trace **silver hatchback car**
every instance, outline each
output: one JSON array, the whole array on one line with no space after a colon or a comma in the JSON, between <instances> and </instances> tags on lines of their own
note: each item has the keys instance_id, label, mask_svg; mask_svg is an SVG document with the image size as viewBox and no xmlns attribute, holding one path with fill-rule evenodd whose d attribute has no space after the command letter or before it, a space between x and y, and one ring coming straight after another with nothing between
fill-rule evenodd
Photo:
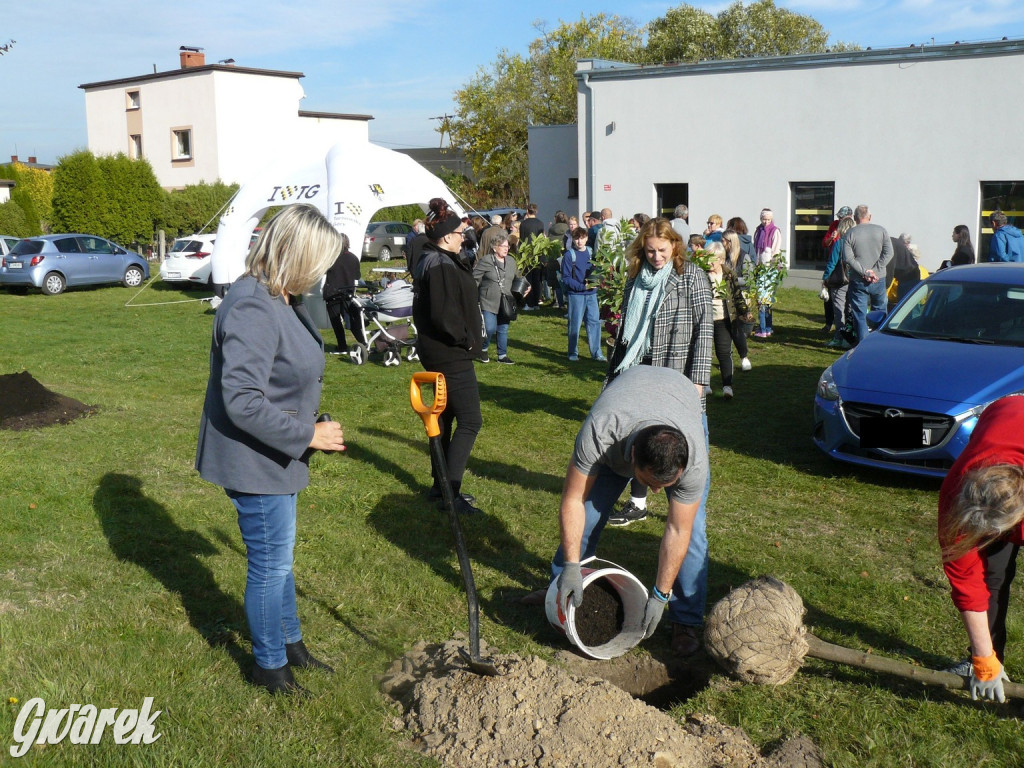
<instances>
[{"instance_id":1,"label":"silver hatchback car","mask_svg":"<svg viewBox=\"0 0 1024 768\"><path fill-rule=\"evenodd\" d=\"M0 271L0 285L8 287L37 287L50 296L60 294L67 288L83 285L121 283L127 287L136 287L149 277L149 264L143 257L101 237L83 234L61 234L32 237L21 240L3 260L3 267Z\"/></svg>"}]
</instances>

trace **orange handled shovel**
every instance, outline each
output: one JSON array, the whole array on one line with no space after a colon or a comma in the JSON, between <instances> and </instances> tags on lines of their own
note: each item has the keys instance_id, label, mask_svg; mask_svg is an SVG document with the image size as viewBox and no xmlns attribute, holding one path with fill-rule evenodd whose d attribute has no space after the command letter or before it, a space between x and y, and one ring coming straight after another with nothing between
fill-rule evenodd
<instances>
[{"instance_id":1,"label":"orange handled shovel","mask_svg":"<svg viewBox=\"0 0 1024 768\"><path fill-rule=\"evenodd\" d=\"M455 539L457 554L467 593L470 645L469 655L462 654L471 669L479 674L498 675L498 671L492 662L480 658L479 621L479 604L470 562L458 514L455 509L453 492L449 481L446 461L440 441L441 430L437 419L445 408L447 400L445 376L435 372L418 372L413 375L410 385L410 401L413 408L423 421L429 441L432 460L437 474L444 504L447 509L452 532ZM433 385L434 398L431 406L424 403L422 393L422 385Z\"/></svg>"}]
</instances>

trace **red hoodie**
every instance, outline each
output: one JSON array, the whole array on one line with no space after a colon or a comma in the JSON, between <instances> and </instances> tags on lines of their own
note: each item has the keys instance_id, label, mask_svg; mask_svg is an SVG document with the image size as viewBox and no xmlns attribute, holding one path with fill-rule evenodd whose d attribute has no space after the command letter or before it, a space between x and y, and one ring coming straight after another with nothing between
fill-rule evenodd
<instances>
[{"instance_id":1,"label":"red hoodie","mask_svg":"<svg viewBox=\"0 0 1024 768\"><path fill-rule=\"evenodd\" d=\"M949 471L940 489L938 521L940 531L952 505L959 493L964 475L977 468L999 464L1012 464L1024 466L1024 396L1015 395L1002 398L986 408L973 431L967 446ZM988 611L989 591L985 583L986 558L975 548L954 561L944 564L944 570L950 582L953 602L960 611ZM1024 543L1024 523L1019 527L1008 532L1002 539L1019 545Z\"/></svg>"}]
</instances>

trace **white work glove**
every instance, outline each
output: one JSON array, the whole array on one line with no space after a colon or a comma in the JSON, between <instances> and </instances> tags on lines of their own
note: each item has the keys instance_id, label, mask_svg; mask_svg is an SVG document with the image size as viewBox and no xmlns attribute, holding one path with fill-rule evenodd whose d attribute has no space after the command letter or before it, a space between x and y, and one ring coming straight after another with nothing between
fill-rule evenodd
<instances>
[{"instance_id":1,"label":"white work glove","mask_svg":"<svg viewBox=\"0 0 1024 768\"><path fill-rule=\"evenodd\" d=\"M994 652L988 657L982 657L972 656L972 669L970 679L970 691L972 700L985 699L1005 703L1005 697L1003 682L1009 680L1002 665Z\"/></svg>"},{"instance_id":2,"label":"white work glove","mask_svg":"<svg viewBox=\"0 0 1024 768\"><path fill-rule=\"evenodd\" d=\"M653 595L648 600L645 609L642 626L644 633L643 638L648 639L653 635L661 619L667 603Z\"/></svg>"},{"instance_id":3,"label":"white work glove","mask_svg":"<svg viewBox=\"0 0 1024 768\"><path fill-rule=\"evenodd\" d=\"M581 569L581 564L577 563L565 563L558 579L558 601L563 610L567 609L570 598L574 607L579 608L583 598L583 587Z\"/></svg>"}]
</instances>

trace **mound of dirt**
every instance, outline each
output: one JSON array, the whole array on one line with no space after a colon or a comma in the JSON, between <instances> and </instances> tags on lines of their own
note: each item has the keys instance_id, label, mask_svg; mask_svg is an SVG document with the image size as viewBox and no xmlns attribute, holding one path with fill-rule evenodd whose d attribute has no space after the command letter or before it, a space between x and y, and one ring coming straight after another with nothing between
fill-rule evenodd
<instances>
[{"instance_id":1,"label":"mound of dirt","mask_svg":"<svg viewBox=\"0 0 1024 768\"><path fill-rule=\"evenodd\" d=\"M30 373L24 371L20 373L0 375L0 429L8 429L17 431L68 423L82 416L95 412L96 408L51 391L38 382Z\"/></svg>"},{"instance_id":2,"label":"mound of dirt","mask_svg":"<svg viewBox=\"0 0 1024 768\"><path fill-rule=\"evenodd\" d=\"M622 766L768 768L796 765L805 768L821 767L819 752L810 741L800 736L785 743L772 755L764 758L742 730L725 726L710 716L692 715L682 724L603 679L574 675L539 658L492 654L483 647L481 654L492 659L502 675L495 677L482 676L470 671L458 652L467 643L458 637L443 644L418 643L401 658L395 661L381 680L382 691L401 704L405 717L395 725L409 734L413 746L451 768L587 766L591 768L618 768Z\"/></svg>"}]
</instances>

